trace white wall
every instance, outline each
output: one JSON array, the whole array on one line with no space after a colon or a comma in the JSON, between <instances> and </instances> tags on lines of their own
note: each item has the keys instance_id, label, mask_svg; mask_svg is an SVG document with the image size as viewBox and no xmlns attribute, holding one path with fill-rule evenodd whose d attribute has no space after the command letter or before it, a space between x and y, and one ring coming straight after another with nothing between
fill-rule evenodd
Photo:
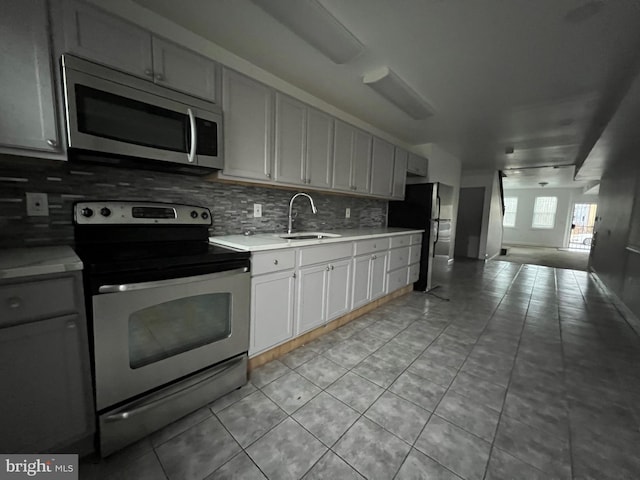
<instances>
[{"instance_id":1,"label":"white wall","mask_svg":"<svg viewBox=\"0 0 640 480\"><path fill-rule=\"evenodd\" d=\"M566 246L569 238L574 203L597 203L597 196L583 194L581 188L567 189L532 188L534 189L505 189L505 197L517 197L518 201L515 227L504 227L503 243L511 245L525 245L562 248ZM538 229L532 228L534 202L537 196L556 196L558 200L554 229Z\"/></svg>"},{"instance_id":2,"label":"white wall","mask_svg":"<svg viewBox=\"0 0 640 480\"><path fill-rule=\"evenodd\" d=\"M454 259L454 253L459 200L459 196L461 181L461 161L457 158L437 145L432 143L418 145L413 149L419 154L425 156L428 160L428 173L426 179L422 179L418 177L407 177L407 183L430 183L439 182L453 187L453 207L452 220L451 241L449 255L449 259Z\"/></svg>"},{"instance_id":3,"label":"white wall","mask_svg":"<svg viewBox=\"0 0 640 480\"><path fill-rule=\"evenodd\" d=\"M491 171L489 172L466 172L462 174L461 184L462 188L479 187L485 187L485 197L482 212L482 223L478 254L478 259L491 259L499 254L502 243L502 205L497 171Z\"/></svg>"}]
</instances>

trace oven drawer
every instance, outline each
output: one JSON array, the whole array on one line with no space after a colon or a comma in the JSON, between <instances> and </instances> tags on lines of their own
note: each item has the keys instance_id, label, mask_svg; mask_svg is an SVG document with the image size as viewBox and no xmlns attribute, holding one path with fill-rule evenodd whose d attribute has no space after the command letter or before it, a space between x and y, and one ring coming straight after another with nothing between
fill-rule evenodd
<instances>
[{"instance_id":1,"label":"oven drawer","mask_svg":"<svg viewBox=\"0 0 640 480\"><path fill-rule=\"evenodd\" d=\"M294 268L295 264L295 249L283 249L270 252L255 254L252 257L252 275L254 276L266 273L270 273Z\"/></svg>"},{"instance_id":2,"label":"oven drawer","mask_svg":"<svg viewBox=\"0 0 640 480\"><path fill-rule=\"evenodd\" d=\"M18 283L0 286L0 328L22 322L33 321L45 318L55 317L76 311L76 293L74 277L65 277L46 280L34 281L26 283Z\"/></svg>"}]
</instances>

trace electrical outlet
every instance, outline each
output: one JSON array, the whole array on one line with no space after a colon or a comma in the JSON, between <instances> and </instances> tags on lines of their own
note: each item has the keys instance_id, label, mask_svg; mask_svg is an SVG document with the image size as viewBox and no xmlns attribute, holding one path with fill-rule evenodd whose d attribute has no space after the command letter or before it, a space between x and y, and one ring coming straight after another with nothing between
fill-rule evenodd
<instances>
[{"instance_id":1,"label":"electrical outlet","mask_svg":"<svg viewBox=\"0 0 640 480\"><path fill-rule=\"evenodd\" d=\"M349 219L351 215L351 211L350 208L346 208L345 213L345 218L348 219Z\"/></svg>"},{"instance_id":2,"label":"electrical outlet","mask_svg":"<svg viewBox=\"0 0 640 480\"><path fill-rule=\"evenodd\" d=\"M257 204L257 203L252 206L254 207L253 214L254 218L258 218L262 217L262 204Z\"/></svg>"},{"instance_id":3,"label":"electrical outlet","mask_svg":"<svg viewBox=\"0 0 640 480\"><path fill-rule=\"evenodd\" d=\"M48 197L46 193L38 193L26 192L26 198L27 216L49 216Z\"/></svg>"}]
</instances>

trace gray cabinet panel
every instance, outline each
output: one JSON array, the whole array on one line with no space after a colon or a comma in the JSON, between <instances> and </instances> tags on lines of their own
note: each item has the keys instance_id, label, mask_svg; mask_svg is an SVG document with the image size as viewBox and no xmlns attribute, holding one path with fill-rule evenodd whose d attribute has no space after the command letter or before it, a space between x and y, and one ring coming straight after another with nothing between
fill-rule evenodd
<instances>
[{"instance_id":1,"label":"gray cabinet panel","mask_svg":"<svg viewBox=\"0 0 640 480\"><path fill-rule=\"evenodd\" d=\"M263 180L271 179L273 107L272 90L268 87L245 76L228 69L223 69L223 96L225 163L224 173L233 176Z\"/></svg>"},{"instance_id":2,"label":"gray cabinet panel","mask_svg":"<svg viewBox=\"0 0 640 480\"><path fill-rule=\"evenodd\" d=\"M65 4L65 50L72 53L138 76L151 80L153 75L151 34L147 31L132 24L109 14L97 8L83 3L67 0Z\"/></svg>"},{"instance_id":3,"label":"gray cabinet panel","mask_svg":"<svg viewBox=\"0 0 640 480\"><path fill-rule=\"evenodd\" d=\"M252 296L250 343L250 355L255 354L281 343L293 337L294 307L293 309L295 279L292 271L286 271L252 278Z\"/></svg>"},{"instance_id":4,"label":"gray cabinet panel","mask_svg":"<svg viewBox=\"0 0 640 480\"><path fill-rule=\"evenodd\" d=\"M212 60L163 39L153 37L153 58L154 82L160 85L168 87L212 101L217 101L217 64Z\"/></svg>"},{"instance_id":5,"label":"gray cabinet panel","mask_svg":"<svg viewBox=\"0 0 640 480\"><path fill-rule=\"evenodd\" d=\"M315 109L309 108L307 114L307 152L306 172L305 172L307 183L315 187L331 189L332 175L333 153L333 128L334 122L332 117Z\"/></svg>"},{"instance_id":6,"label":"gray cabinet panel","mask_svg":"<svg viewBox=\"0 0 640 480\"><path fill-rule=\"evenodd\" d=\"M373 139L373 148L371 166L371 188L370 193L377 195L389 197L392 193L394 168L394 146L387 142L375 137Z\"/></svg>"},{"instance_id":7,"label":"gray cabinet panel","mask_svg":"<svg viewBox=\"0 0 640 480\"><path fill-rule=\"evenodd\" d=\"M352 176L352 183L355 191L359 193L365 193L369 192L370 187L372 135L362 131L355 129L353 140Z\"/></svg>"},{"instance_id":8,"label":"gray cabinet panel","mask_svg":"<svg viewBox=\"0 0 640 480\"><path fill-rule=\"evenodd\" d=\"M326 320L329 321L334 319L349 312L350 308L349 295L351 284L351 259L347 259L331 263L327 278L327 316Z\"/></svg>"},{"instance_id":9,"label":"gray cabinet panel","mask_svg":"<svg viewBox=\"0 0 640 480\"><path fill-rule=\"evenodd\" d=\"M298 184L306 183L305 178L304 166L305 162L306 126L307 109L305 105L298 101L276 92L275 141L274 171L276 181Z\"/></svg>"},{"instance_id":10,"label":"gray cabinet panel","mask_svg":"<svg viewBox=\"0 0 640 480\"><path fill-rule=\"evenodd\" d=\"M3 0L0 18L0 30L2 37L0 44L0 119L0 143L5 146L50 151L56 151L59 144L54 99L51 58L49 47L47 13L45 0Z\"/></svg>"},{"instance_id":11,"label":"gray cabinet panel","mask_svg":"<svg viewBox=\"0 0 640 480\"><path fill-rule=\"evenodd\" d=\"M352 146L353 128L343 122L336 120L335 123L333 164L333 188L339 190L352 191L351 174Z\"/></svg>"},{"instance_id":12,"label":"gray cabinet panel","mask_svg":"<svg viewBox=\"0 0 640 480\"><path fill-rule=\"evenodd\" d=\"M428 172L427 163L427 159L413 153L408 153L408 159L407 172L412 175L417 176L427 176L427 170Z\"/></svg>"},{"instance_id":13,"label":"gray cabinet panel","mask_svg":"<svg viewBox=\"0 0 640 480\"><path fill-rule=\"evenodd\" d=\"M3 431L11 434L0 435L0 451L8 453L32 453L45 451L76 441L92 428L92 413L89 408L90 388L86 357L87 341L83 320L78 314L61 317L0 329L0 380L5 387L0 398L0 409L3 413Z\"/></svg>"},{"instance_id":14,"label":"gray cabinet panel","mask_svg":"<svg viewBox=\"0 0 640 480\"><path fill-rule=\"evenodd\" d=\"M394 161L393 179L392 198L401 200L405 197L406 178L407 172L408 152L400 148L396 147Z\"/></svg>"}]
</instances>

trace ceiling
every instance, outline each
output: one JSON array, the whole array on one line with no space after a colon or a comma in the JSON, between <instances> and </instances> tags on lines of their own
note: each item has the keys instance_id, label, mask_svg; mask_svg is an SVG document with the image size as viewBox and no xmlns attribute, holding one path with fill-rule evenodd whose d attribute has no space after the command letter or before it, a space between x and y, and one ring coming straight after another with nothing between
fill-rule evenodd
<instances>
[{"instance_id":1,"label":"ceiling","mask_svg":"<svg viewBox=\"0 0 640 480\"><path fill-rule=\"evenodd\" d=\"M640 58L640 3L636 0L599 1L581 0L318 0L323 6L366 46L363 54L346 64L336 65L249 0L133 0L139 4L208 39L269 72L412 145L434 142L461 159L464 170L582 164L608 123L635 76ZM363 74L383 66L388 66L434 107L435 115L425 120L414 120L361 83ZM586 183L598 175L596 167L580 179ZM514 153L505 155L505 147L513 146ZM551 176L559 169L549 169Z\"/></svg>"}]
</instances>

